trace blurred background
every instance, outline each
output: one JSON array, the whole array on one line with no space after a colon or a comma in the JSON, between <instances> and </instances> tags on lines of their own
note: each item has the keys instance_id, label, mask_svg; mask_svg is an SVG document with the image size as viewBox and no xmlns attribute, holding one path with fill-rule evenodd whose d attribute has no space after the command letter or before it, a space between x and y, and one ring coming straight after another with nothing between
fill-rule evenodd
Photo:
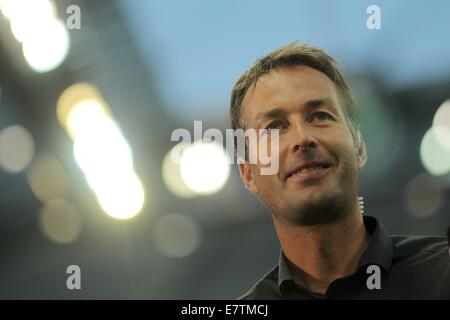
<instances>
[{"instance_id":1,"label":"blurred background","mask_svg":"<svg viewBox=\"0 0 450 320\"><path fill-rule=\"evenodd\" d=\"M95 0L0 0L0 298L7 299L234 299L244 293L278 261L279 247L270 216L258 199L243 188L236 166L227 164L223 146L197 144L184 152L178 165L170 157L180 150L170 136L176 128L186 128L193 136L194 120L201 120L203 129L216 128L223 131L228 127L228 103L232 86L240 75L255 59L281 45L298 40L323 48L339 61L357 96L363 133L368 149L368 162L361 175L361 194L365 202L365 213L380 218L391 234L444 235L450 221L448 196L450 187L450 104L450 3L446 1L317 1ZM81 269L81 290L67 290L68 265L78 265ZM372 3L380 7L381 29L369 30L367 9Z\"/></svg>"}]
</instances>

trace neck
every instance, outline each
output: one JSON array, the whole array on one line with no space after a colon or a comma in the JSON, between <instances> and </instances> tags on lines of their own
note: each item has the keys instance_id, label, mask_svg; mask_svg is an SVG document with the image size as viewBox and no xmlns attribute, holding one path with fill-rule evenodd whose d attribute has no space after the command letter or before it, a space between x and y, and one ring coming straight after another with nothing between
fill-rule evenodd
<instances>
[{"instance_id":1,"label":"neck","mask_svg":"<svg viewBox=\"0 0 450 320\"><path fill-rule=\"evenodd\" d=\"M325 293L330 283L336 279L351 275L356 269L359 261L363 253L367 247L369 237L365 229L362 216L357 210L355 213L347 215L340 221L332 224L309 226L298 226L288 225L274 218L274 224L284 253L289 262L290 270L295 280L305 287L314 292Z\"/></svg>"}]
</instances>

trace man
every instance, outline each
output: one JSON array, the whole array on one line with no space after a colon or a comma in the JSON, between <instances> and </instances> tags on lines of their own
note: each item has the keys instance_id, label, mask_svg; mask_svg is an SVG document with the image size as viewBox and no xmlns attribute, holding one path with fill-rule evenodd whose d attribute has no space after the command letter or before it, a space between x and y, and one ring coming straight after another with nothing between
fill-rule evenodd
<instances>
[{"instance_id":1,"label":"man","mask_svg":"<svg viewBox=\"0 0 450 320\"><path fill-rule=\"evenodd\" d=\"M351 90L339 70L336 61L320 49L296 43L291 43L272 52L257 61L239 78L232 91L230 116L233 129L260 130L267 137L274 133L278 133L279 169L276 174L266 175L261 174L262 162L251 163L247 161L239 164L240 175L246 187L258 196L271 213L281 247L279 264L254 285L241 299L450 299L450 259L445 238L409 236L389 236L382 225L376 218L363 215L358 202L358 172L364 166L367 157L365 145L360 132L355 102Z\"/></svg>"}]
</instances>

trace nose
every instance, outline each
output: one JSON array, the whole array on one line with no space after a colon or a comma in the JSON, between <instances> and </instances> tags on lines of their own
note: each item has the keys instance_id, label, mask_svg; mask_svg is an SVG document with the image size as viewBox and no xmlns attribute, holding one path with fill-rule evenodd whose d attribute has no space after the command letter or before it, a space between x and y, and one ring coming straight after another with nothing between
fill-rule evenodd
<instances>
[{"instance_id":1,"label":"nose","mask_svg":"<svg viewBox=\"0 0 450 320\"><path fill-rule=\"evenodd\" d=\"M308 125L300 120L295 120L291 126L292 130L291 131L291 148L294 153L301 152L306 152L317 147L318 144L310 128L308 128Z\"/></svg>"}]
</instances>

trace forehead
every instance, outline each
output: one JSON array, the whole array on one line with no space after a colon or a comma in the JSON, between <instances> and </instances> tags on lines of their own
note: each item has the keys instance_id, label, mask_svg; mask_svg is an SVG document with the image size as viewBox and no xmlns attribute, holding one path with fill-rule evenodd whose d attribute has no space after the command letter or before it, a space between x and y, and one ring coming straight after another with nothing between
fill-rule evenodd
<instances>
[{"instance_id":1,"label":"forehead","mask_svg":"<svg viewBox=\"0 0 450 320\"><path fill-rule=\"evenodd\" d=\"M309 101L316 99L331 99L337 107L339 104L337 90L335 84L322 72L307 66L290 66L273 70L269 73L260 77L255 85L250 86L245 95L242 104L241 114L244 120L250 125L255 121L255 117L258 113L270 110L276 107L286 109L299 107Z\"/></svg>"}]
</instances>

